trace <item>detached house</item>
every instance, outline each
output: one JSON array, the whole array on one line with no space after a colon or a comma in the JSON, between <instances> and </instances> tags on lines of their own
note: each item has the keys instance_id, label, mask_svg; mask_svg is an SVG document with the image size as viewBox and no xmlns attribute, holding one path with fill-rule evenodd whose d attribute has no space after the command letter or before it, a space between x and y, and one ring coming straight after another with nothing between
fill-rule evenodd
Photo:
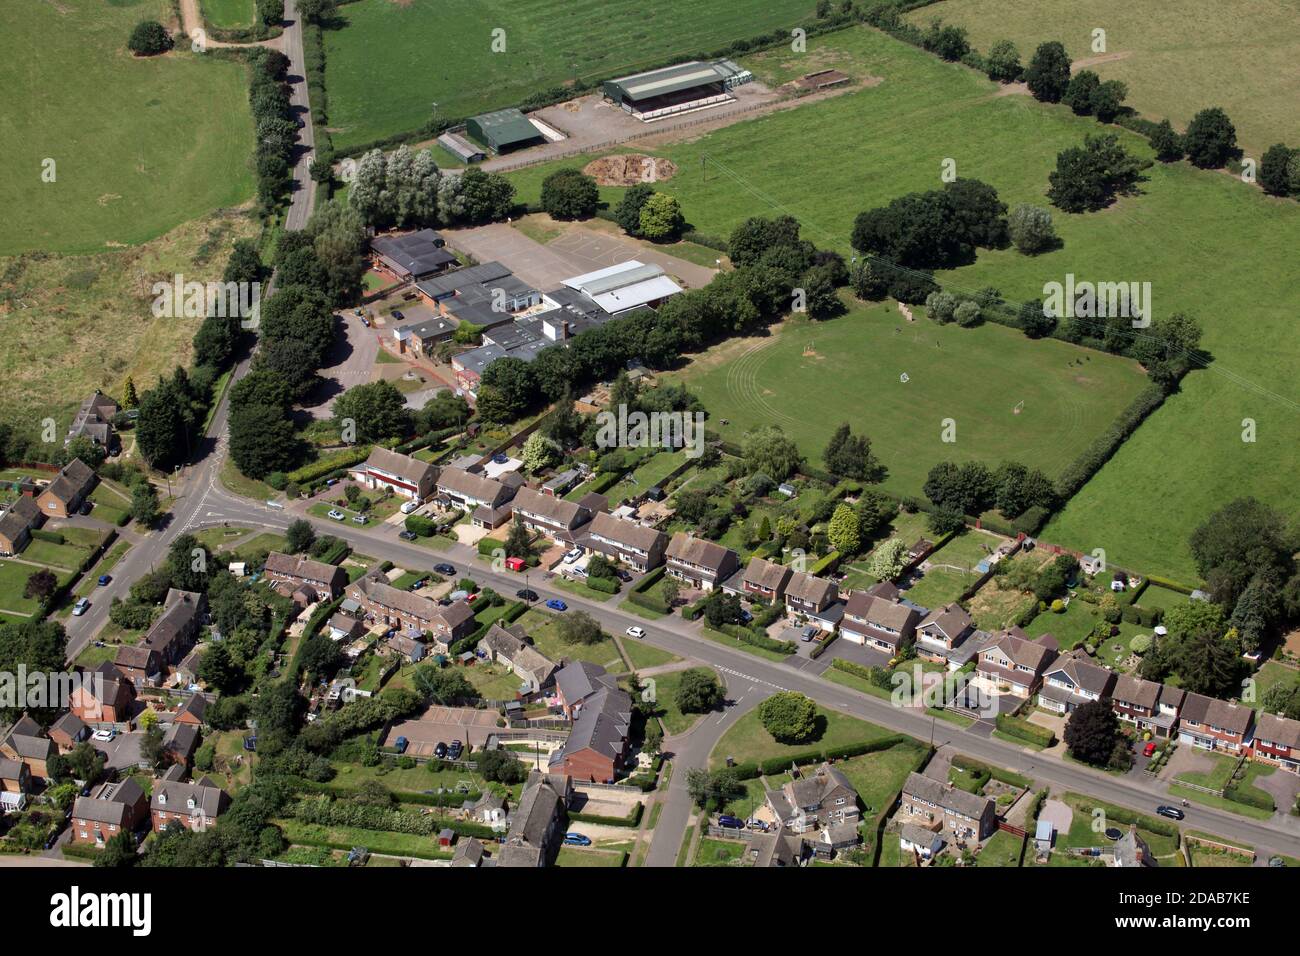
<instances>
[{"instance_id":1,"label":"detached house","mask_svg":"<svg viewBox=\"0 0 1300 956\"><path fill-rule=\"evenodd\" d=\"M392 492L408 499L422 502L432 494L435 487L437 469L431 463L378 446L374 446L367 460L359 467L352 469L350 473L353 479L367 488Z\"/></svg>"},{"instance_id":2,"label":"detached house","mask_svg":"<svg viewBox=\"0 0 1300 956\"><path fill-rule=\"evenodd\" d=\"M1225 750L1232 753L1239 753L1246 745L1254 714L1253 710L1243 705L1219 700L1188 692L1180 714L1179 741L1207 750Z\"/></svg>"},{"instance_id":3,"label":"detached house","mask_svg":"<svg viewBox=\"0 0 1300 956\"><path fill-rule=\"evenodd\" d=\"M25 806L27 795L31 789L31 771L24 762L6 757L0 757L0 812L11 812L20 810Z\"/></svg>"},{"instance_id":4,"label":"detached house","mask_svg":"<svg viewBox=\"0 0 1300 956\"><path fill-rule=\"evenodd\" d=\"M823 631L833 631L844 610L839 600L838 586L828 579L816 577L805 572L794 572L790 576L785 588L784 596L787 613L793 617L803 617Z\"/></svg>"},{"instance_id":5,"label":"detached house","mask_svg":"<svg viewBox=\"0 0 1300 956\"><path fill-rule=\"evenodd\" d=\"M536 693L552 682L556 669L556 664L526 641L526 632L518 625L503 626L497 621L478 644L478 650L486 655L489 660L509 667L529 693Z\"/></svg>"},{"instance_id":6,"label":"detached house","mask_svg":"<svg viewBox=\"0 0 1300 956\"><path fill-rule=\"evenodd\" d=\"M601 783L613 783L628 757L633 706L631 696L621 689L606 686L584 699L578 707L569 736L560 748L551 753L548 763L549 773L567 775L573 779Z\"/></svg>"},{"instance_id":7,"label":"detached house","mask_svg":"<svg viewBox=\"0 0 1300 956\"><path fill-rule=\"evenodd\" d=\"M726 585L726 589L741 596L757 599L769 604L776 604L784 601L787 587L793 574L791 568L754 556L744 570L738 582L734 579Z\"/></svg>"},{"instance_id":8,"label":"detached house","mask_svg":"<svg viewBox=\"0 0 1300 956\"><path fill-rule=\"evenodd\" d=\"M584 530L582 544L588 548L631 567L638 572L646 572L662 564L668 543L668 537L661 532L633 521L621 519L603 511L595 514L591 522Z\"/></svg>"},{"instance_id":9,"label":"detached house","mask_svg":"<svg viewBox=\"0 0 1300 956\"><path fill-rule=\"evenodd\" d=\"M713 542L682 532L673 535L666 552L667 573L686 582L689 586L710 591L727 579L739 569L739 558L736 552Z\"/></svg>"},{"instance_id":10,"label":"detached house","mask_svg":"<svg viewBox=\"0 0 1300 956\"><path fill-rule=\"evenodd\" d=\"M1037 691L1046 670L1057 655L1047 642L1030 640L1020 628L1013 627L992 637L979 654L977 665L977 676L987 684L1018 697L1028 698Z\"/></svg>"},{"instance_id":11,"label":"detached house","mask_svg":"<svg viewBox=\"0 0 1300 956\"><path fill-rule=\"evenodd\" d=\"M1262 712L1257 718L1250 745L1251 756L1254 760L1276 766L1295 774L1300 774L1300 721Z\"/></svg>"},{"instance_id":12,"label":"detached house","mask_svg":"<svg viewBox=\"0 0 1300 956\"><path fill-rule=\"evenodd\" d=\"M573 541L573 532L579 527L591 521L592 515L588 509L579 503L548 495L528 487L521 487L516 493L510 504L513 517L530 530L542 533L553 540Z\"/></svg>"},{"instance_id":13,"label":"detached house","mask_svg":"<svg viewBox=\"0 0 1300 956\"><path fill-rule=\"evenodd\" d=\"M1108 669L1091 663L1083 652L1077 651L1059 658L1046 670L1038 695L1038 705L1061 714L1072 713L1076 707L1108 697L1116 681L1116 675Z\"/></svg>"},{"instance_id":14,"label":"detached house","mask_svg":"<svg viewBox=\"0 0 1300 956\"><path fill-rule=\"evenodd\" d=\"M47 762L57 751L54 743L45 733L37 722L30 717L24 715L13 724L8 733L0 742L0 756L23 763L32 777L43 778L47 777Z\"/></svg>"},{"instance_id":15,"label":"detached house","mask_svg":"<svg viewBox=\"0 0 1300 956\"><path fill-rule=\"evenodd\" d=\"M349 580L346 571L340 567L311 559L303 555L272 552L267 556L264 568L265 577L274 584L283 584L290 593L305 588L315 593L319 599L333 600L341 593Z\"/></svg>"},{"instance_id":16,"label":"detached house","mask_svg":"<svg viewBox=\"0 0 1300 956\"><path fill-rule=\"evenodd\" d=\"M957 840L982 840L991 834L997 825L993 800L948 785L938 780L913 772L908 777L902 791L900 817L904 823L917 823L926 828L940 832Z\"/></svg>"},{"instance_id":17,"label":"detached house","mask_svg":"<svg viewBox=\"0 0 1300 956\"><path fill-rule=\"evenodd\" d=\"M797 777L786 783L778 790L766 790L766 802L780 824L797 833L849 823L856 824L859 818L857 791L843 773L829 764L823 764L811 773Z\"/></svg>"},{"instance_id":18,"label":"detached house","mask_svg":"<svg viewBox=\"0 0 1300 956\"><path fill-rule=\"evenodd\" d=\"M534 771L529 776L517 805L510 815L509 827L503 842L496 854L497 865L504 867L543 867L549 864L557 848L565 818L565 813L571 793L571 780L561 775L552 775Z\"/></svg>"},{"instance_id":19,"label":"detached house","mask_svg":"<svg viewBox=\"0 0 1300 956\"><path fill-rule=\"evenodd\" d=\"M65 518L76 513L98 482L98 477L91 468L79 459L72 459L37 497L36 502L42 514L47 517Z\"/></svg>"},{"instance_id":20,"label":"detached house","mask_svg":"<svg viewBox=\"0 0 1300 956\"><path fill-rule=\"evenodd\" d=\"M110 398L97 391L83 402L75 415L68 433L64 440L65 447L76 437L88 437L96 444L111 451L114 443L114 436L112 421L119 411L119 406Z\"/></svg>"},{"instance_id":21,"label":"detached house","mask_svg":"<svg viewBox=\"0 0 1300 956\"><path fill-rule=\"evenodd\" d=\"M947 661L950 652L962 644L974 630L974 623L969 614L960 605L953 603L933 610L921 620L916 629L916 649L918 656L941 663Z\"/></svg>"},{"instance_id":22,"label":"detached house","mask_svg":"<svg viewBox=\"0 0 1300 956\"><path fill-rule=\"evenodd\" d=\"M154 783L153 794L150 806L153 830L158 833L171 823L177 823L193 831L202 831L213 825L229 806L230 797L209 778L205 776L197 783L186 783L175 779L157 778Z\"/></svg>"},{"instance_id":23,"label":"detached house","mask_svg":"<svg viewBox=\"0 0 1300 956\"><path fill-rule=\"evenodd\" d=\"M841 636L845 639L858 644L879 649L892 656L898 654L909 640L913 640L916 624L921 615L915 608L865 591L857 591L851 595L845 607L840 626Z\"/></svg>"},{"instance_id":24,"label":"detached house","mask_svg":"<svg viewBox=\"0 0 1300 956\"><path fill-rule=\"evenodd\" d=\"M39 506L29 497L22 495L0 514L0 556L18 555L30 540L32 530L38 527L44 519Z\"/></svg>"},{"instance_id":25,"label":"detached house","mask_svg":"<svg viewBox=\"0 0 1300 956\"><path fill-rule=\"evenodd\" d=\"M134 779L129 777L120 782L105 783L92 790L90 795L76 797L72 813L72 839L74 843L102 845L121 832L134 833L149 819L149 802L144 791Z\"/></svg>"}]
</instances>

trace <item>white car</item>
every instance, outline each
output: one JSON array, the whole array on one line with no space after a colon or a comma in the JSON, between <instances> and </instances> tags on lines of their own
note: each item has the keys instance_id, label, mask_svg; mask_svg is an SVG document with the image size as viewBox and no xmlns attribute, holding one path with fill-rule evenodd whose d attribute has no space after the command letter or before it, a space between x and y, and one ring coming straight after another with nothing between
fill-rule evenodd
<instances>
[{"instance_id":1,"label":"white car","mask_svg":"<svg viewBox=\"0 0 1300 956\"><path fill-rule=\"evenodd\" d=\"M643 639L647 633L641 626L631 626L626 630L626 634L631 637L639 639Z\"/></svg>"},{"instance_id":2,"label":"white car","mask_svg":"<svg viewBox=\"0 0 1300 956\"><path fill-rule=\"evenodd\" d=\"M74 616L80 616L86 613L90 606L89 600L85 598L82 598L74 604L72 611Z\"/></svg>"},{"instance_id":3,"label":"white car","mask_svg":"<svg viewBox=\"0 0 1300 956\"><path fill-rule=\"evenodd\" d=\"M331 509L328 513L329 518L337 521L341 521L345 519L345 514L341 511L337 509Z\"/></svg>"},{"instance_id":4,"label":"white car","mask_svg":"<svg viewBox=\"0 0 1300 956\"><path fill-rule=\"evenodd\" d=\"M575 547L564 554L563 559L564 563L571 563L581 558L584 550Z\"/></svg>"},{"instance_id":5,"label":"white car","mask_svg":"<svg viewBox=\"0 0 1300 956\"><path fill-rule=\"evenodd\" d=\"M400 510L402 514L406 514L408 515L413 513L420 507L420 503L412 500L413 501L408 501L401 505Z\"/></svg>"},{"instance_id":6,"label":"white car","mask_svg":"<svg viewBox=\"0 0 1300 956\"><path fill-rule=\"evenodd\" d=\"M102 742L109 742L116 738L117 731L112 728L97 730L93 735L94 740Z\"/></svg>"}]
</instances>

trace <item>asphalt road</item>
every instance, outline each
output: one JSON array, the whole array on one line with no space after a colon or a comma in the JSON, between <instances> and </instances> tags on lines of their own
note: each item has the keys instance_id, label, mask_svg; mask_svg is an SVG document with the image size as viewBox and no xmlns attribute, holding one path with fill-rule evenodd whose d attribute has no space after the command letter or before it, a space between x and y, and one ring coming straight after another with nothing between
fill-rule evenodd
<instances>
[{"instance_id":1,"label":"asphalt road","mask_svg":"<svg viewBox=\"0 0 1300 956\"><path fill-rule=\"evenodd\" d=\"M303 51L303 32L301 18L297 12L297 0L285 0L284 18L286 25L283 36L283 50L290 60L289 79L291 86L291 103L304 123L299 134L299 148L293 173L295 183L285 221L285 229L293 231L304 229L315 205L316 184L309 175L309 167L314 155L314 129L311 114Z\"/></svg>"}]
</instances>

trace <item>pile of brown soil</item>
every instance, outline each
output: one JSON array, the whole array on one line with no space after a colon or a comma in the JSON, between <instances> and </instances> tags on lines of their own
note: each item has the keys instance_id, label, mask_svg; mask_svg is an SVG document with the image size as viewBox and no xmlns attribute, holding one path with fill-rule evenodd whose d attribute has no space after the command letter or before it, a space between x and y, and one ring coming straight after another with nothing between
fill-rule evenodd
<instances>
[{"instance_id":1,"label":"pile of brown soil","mask_svg":"<svg viewBox=\"0 0 1300 956\"><path fill-rule=\"evenodd\" d=\"M677 171L676 165L667 159L652 157L645 154L625 154L605 157L594 160L583 169L584 173L595 178L600 186L630 186L642 182L653 183L671 178Z\"/></svg>"}]
</instances>

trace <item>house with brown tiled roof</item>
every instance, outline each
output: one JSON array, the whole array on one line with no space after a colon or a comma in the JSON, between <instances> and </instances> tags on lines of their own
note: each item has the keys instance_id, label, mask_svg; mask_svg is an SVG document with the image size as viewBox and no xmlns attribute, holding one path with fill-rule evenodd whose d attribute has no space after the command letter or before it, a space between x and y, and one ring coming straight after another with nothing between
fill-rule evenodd
<instances>
[{"instance_id":1,"label":"house with brown tiled roof","mask_svg":"<svg viewBox=\"0 0 1300 956\"><path fill-rule=\"evenodd\" d=\"M192 648L201 626L202 617L206 604L206 596L200 592L193 592L172 588L167 593L162 614L154 621L140 645L156 653L161 668L165 670L180 663Z\"/></svg>"},{"instance_id":2,"label":"house with brown tiled roof","mask_svg":"<svg viewBox=\"0 0 1300 956\"><path fill-rule=\"evenodd\" d=\"M342 592L348 581L348 576L345 570L337 566L314 560L304 555L269 552L263 569L266 577L272 584L284 584L292 591L304 586L309 587L328 600L334 599Z\"/></svg>"},{"instance_id":3,"label":"house with brown tiled roof","mask_svg":"<svg viewBox=\"0 0 1300 956\"><path fill-rule=\"evenodd\" d=\"M474 631L474 611L466 601L457 601L445 607L427 598L391 586L383 572L376 568L347 586L346 593L349 598L356 601L367 618L379 624L406 632L407 636L417 638L424 633L429 634L438 653L445 653L449 645Z\"/></svg>"},{"instance_id":4,"label":"house with brown tiled roof","mask_svg":"<svg viewBox=\"0 0 1300 956\"><path fill-rule=\"evenodd\" d=\"M112 662L104 661L91 672L83 672L84 680L74 689L69 704L69 710L88 725L97 726L122 723L130 719L135 710L136 696L133 684L125 678Z\"/></svg>"},{"instance_id":5,"label":"house with brown tiled roof","mask_svg":"<svg viewBox=\"0 0 1300 956\"><path fill-rule=\"evenodd\" d=\"M1146 680L1132 675L1120 674L1111 692L1112 708L1120 720L1135 725L1139 733L1148 732L1158 738L1170 738L1175 734L1182 705L1186 694L1181 689Z\"/></svg>"},{"instance_id":6,"label":"house with brown tiled roof","mask_svg":"<svg viewBox=\"0 0 1300 956\"><path fill-rule=\"evenodd\" d=\"M486 655L488 660L502 664L511 669L530 693L535 693L547 686L552 682L557 665L528 642L526 631L517 624L504 626L497 621L488 631L478 644L478 650Z\"/></svg>"},{"instance_id":7,"label":"house with brown tiled roof","mask_svg":"<svg viewBox=\"0 0 1300 956\"><path fill-rule=\"evenodd\" d=\"M1254 729L1249 744L1251 759L1278 767L1295 774L1300 774L1300 721L1261 711L1256 718Z\"/></svg>"},{"instance_id":8,"label":"house with brown tiled roof","mask_svg":"<svg viewBox=\"0 0 1300 956\"><path fill-rule=\"evenodd\" d=\"M711 591L732 575L739 567L739 557L735 551L713 542L679 531L672 538L666 551L667 573L686 582L689 586Z\"/></svg>"},{"instance_id":9,"label":"house with brown tiled roof","mask_svg":"<svg viewBox=\"0 0 1300 956\"><path fill-rule=\"evenodd\" d=\"M363 464L352 469L350 473L352 478L367 488L391 492L421 503L433 494L437 481L437 468L432 464L410 456L375 445L368 458Z\"/></svg>"},{"instance_id":10,"label":"house with brown tiled roof","mask_svg":"<svg viewBox=\"0 0 1300 956\"><path fill-rule=\"evenodd\" d=\"M10 812L22 809L26 803L27 796L32 786L30 769L25 762L0 755L0 812Z\"/></svg>"},{"instance_id":11,"label":"house with brown tiled roof","mask_svg":"<svg viewBox=\"0 0 1300 956\"><path fill-rule=\"evenodd\" d=\"M776 604L784 601L787 586L792 576L791 568L755 556L748 563L738 580L734 577L724 585L724 589L735 594L759 600L769 604Z\"/></svg>"},{"instance_id":12,"label":"house with brown tiled roof","mask_svg":"<svg viewBox=\"0 0 1300 956\"><path fill-rule=\"evenodd\" d=\"M840 617L838 586L831 580L814 576L805 572L793 572L785 586L784 598L787 614L796 618L804 618L825 631L832 631ZM827 613L834 607L837 613Z\"/></svg>"},{"instance_id":13,"label":"house with brown tiled roof","mask_svg":"<svg viewBox=\"0 0 1300 956\"><path fill-rule=\"evenodd\" d=\"M958 604L951 603L930 611L916 626L916 649L918 656L938 662L946 662L949 652L961 645L974 630L974 623L968 612Z\"/></svg>"},{"instance_id":14,"label":"house with brown tiled roof","mask_svg":"<svg viewBox=\"0 0 1300 956\"><path fill-rule=\"evenodd\" d=\"M449 500L456 506L470 511L473 523L480 527L497 528L511 517L511 510L508 505L522 486L524 480L514 471L498 480L489 478L485 475L454 467L448 466L441 469L436 480L436 489L439 495Z\"/></svg>"},{"instance_id":15,"label":"house with brown tiled roof","mask_svg":"<svg viewBox=\"0 0 1300 956\"><path fill-rule=\"evenodd\" d=\"M1206 750L1225 750L1231 753L1239 753L1245 747L1254 717L1254 710L1241 704L1228 702L1193 693L1188 693L1181 709L1179 723L1179 741Z\"/></svg>"},{"instance_id":16,"label":"house with brown tiled roof","mask_svg":"<svg viewBox=\"0 0 1300 956\"><path fill-rule=\"evenodd\" d=\"M595 512L591 522L582 531L578 543L611 559L629 566L640 573L658 567L663 561L669 538L662 532L634 521L623 519L603 511Z\"/></svg>"},{"instance_id":17,"label":"house with brown tiled roof","mask_svg":"<svg viewBox=\"0 0 1300 956\"><path fill-rule=\"evenodd\" d=\"M0 555L7 556L19 554L30 540L32 530L39 527L44 519L39 507L31 497L20 496L0 514Z\"/></svg>"},{"instance_id":18,"label":"house with brown tiled roof","mask_svg":"<svg viewBox=\"0 0 1300 956\"><path fill-rule=\"evenodd\" d=\"M908 641L913 640L916 624L921 615L914 607L874 595L867 591L856 591L850 597L846 604L840 626L841 637L851 642L875 648L891 655L899 653Z\"/></svg>"},{"instance_id":19,"label":"house with brown tiled roof","mask_svg":"<svg viewBox=\"0 0 1300 956\"><path fill-rule=\"evenodd\" d=\"M571 540L576 529L592 520L591 512L577 502L568 501L563 498L549 495L528 487L520 487L509 504L513 518L530 530L541 533L554 540Z\"/></svg>"},{"instance_id":20,"label":"house with brown tiled roof","mask_svg":"<svg viewBox=\"0 0 1300 956\"><path fill-rule=\"evenodd\" d=\"M137 686L152 685L157 683L162 673L162 667L159 655L153 648L143 642L135 645L119 645L114 655L113 662L124 678Z\"/></svg>"},{"instance_id":21,"label":"house with brown tiled roof","mask_svg":"<svg viewBox=\"0 0 1300 956\"><path fill-rule=\"evenodd\" d=\"M43 515L49 517L65 518L76 513L99 480L93 469L79 459L74 459L61 469L58 474L37 497L36 503Z\"/></svg>"},{"instance_id":22,"label":"house with brown tiled roof","mask_svg":"<svg viewBox=\"0 0 1300 956\"><path fill-rule=\"evenodd\" d=\"M1082 650L1076 650L1068 654L1057 658L1044 672L1037 699L1040 706L1060 714L1072 713L1074 709L1083 704L1098 701L1109 696L1116 680L1115 672L1091 662Z\"/></svg>"},{"instance_id":23,"label":"house with brown tiled roof","mask_svg":"<svg viewBox=\"0 0 1300 956\"><path fill-rule=\"evenodd\" d=\"M1030 697L1037 691L1044 673L1057 655L1044 636L1032 641L1019 627L1012 627L993 636L984 646L977 659L977 677L1000 692L1005 692L1020 697Z\"/></svg>"}]
</instances>

